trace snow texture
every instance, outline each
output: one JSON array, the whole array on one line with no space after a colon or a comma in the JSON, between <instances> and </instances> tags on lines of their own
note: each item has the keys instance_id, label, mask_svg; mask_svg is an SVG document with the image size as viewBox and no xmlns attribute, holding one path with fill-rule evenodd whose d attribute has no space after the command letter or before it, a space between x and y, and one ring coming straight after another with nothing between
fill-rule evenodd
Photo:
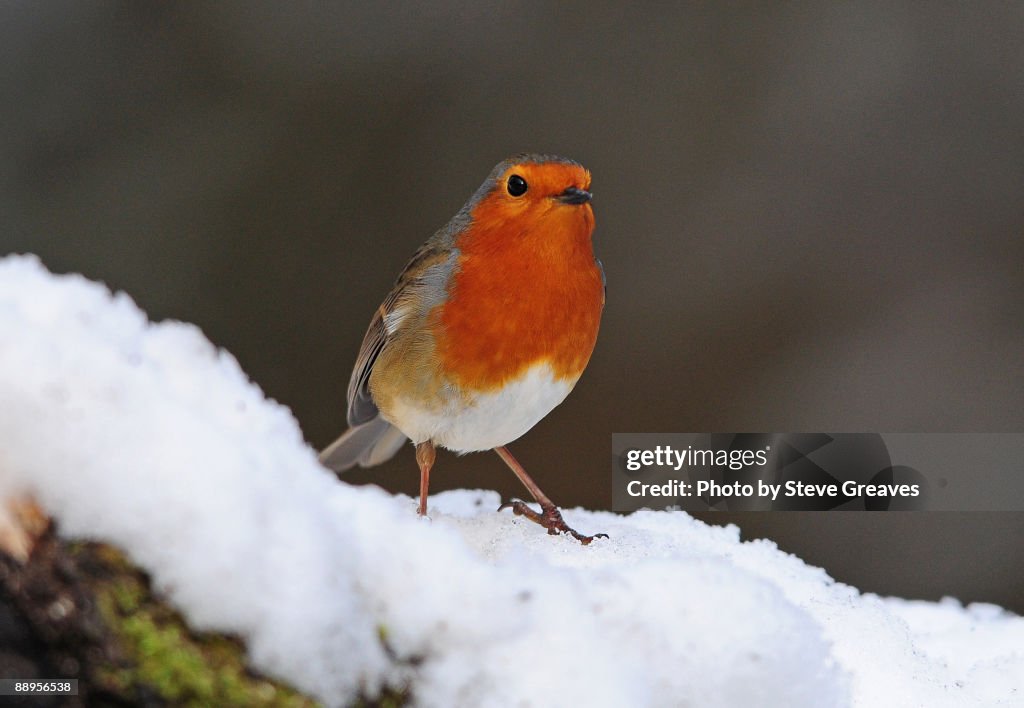
<instances>
[{"instance_id":1,"label":"snow texture","mask_svg":"<svg viewBox=\"0 0 1024 708\"><path fill-rule=\"evenodd\" d=\"M416 518L414 500L344 483L321 467L288 409L265 398L230 354L210 344L196 326L175 322L152 324L128 297L78 276L53 276L33 257L13 256L0 261L0 491L29 490L55 518L65 536L110 542L124 548L195 628L235 633L245 640L254 666L336 706L408 684L416 706L984 706L1024 704L1024 620L993 606L903 601L862 594L766 541L740 542L737 529L707 526L682 513L640 512L627 517L569 509L566 521L579 530L611 535L586 547L503 512L493 491L456 491L431 497L431 521Z\"/></svg>"}]
</instances>

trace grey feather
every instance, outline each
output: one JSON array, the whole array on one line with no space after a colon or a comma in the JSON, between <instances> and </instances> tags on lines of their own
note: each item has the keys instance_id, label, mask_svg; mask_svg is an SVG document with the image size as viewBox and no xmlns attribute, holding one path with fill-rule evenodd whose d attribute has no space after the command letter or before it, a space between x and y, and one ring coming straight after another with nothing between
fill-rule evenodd
<instances>
[{"instance_id":1,"label":"grey feather","mask_svg":"<svg viewBox=\"0 0 1024 708\"><path fill-rule=\"evenodd\" d=\"M319 454L320 463L336 472L342 472L358 464L362 467L371 467L390 459L407 439L399 430L380 417L376 417L362 424L350 428Z\"/></svg>"}]
</instances>

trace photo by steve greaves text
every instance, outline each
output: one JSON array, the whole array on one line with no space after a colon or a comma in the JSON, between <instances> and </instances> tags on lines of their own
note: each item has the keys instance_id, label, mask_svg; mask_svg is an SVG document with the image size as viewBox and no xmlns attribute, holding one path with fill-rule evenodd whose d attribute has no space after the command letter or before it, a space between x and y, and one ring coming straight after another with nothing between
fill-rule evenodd
<instances>
[{"instance_id":1,"label":"photo by steve greaves text","mask_svg":"<svg viewBox=\"0 0 1024 708\"><path fill-rule=\"evenodd\" d=\"M647 509L746 511L1018 511L1024 498L1024 434L730 433L614 434L612 449L613 510L625 512Z\"/></svg>"}]
</instances>

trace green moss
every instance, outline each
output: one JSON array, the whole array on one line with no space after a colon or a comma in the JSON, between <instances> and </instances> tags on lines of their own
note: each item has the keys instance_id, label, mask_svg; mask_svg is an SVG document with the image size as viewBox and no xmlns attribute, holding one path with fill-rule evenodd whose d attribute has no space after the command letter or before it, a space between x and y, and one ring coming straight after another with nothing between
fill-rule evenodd
<instances>
[{"instance_id":1,"label":"green moss","mask_svg":"<svg viewBox=\"0 0 1024 708\"><path fill-rule=\"evenodd\" d=\"M152 702L152 694L156 692L159 702L184 706L259 706L295 708L320 705L287 686L259 675L246 668L245 649L239 640L221 635L190 631L181 616L152 595L147 577L139 571L115 548L95 544L75 544L71 551L96 581L93 586L96 605L103 623L113 636L115 649L98 666L92 677L98 686L128 702ZM354 708L403 708L410 700L410 691L388 689L376 700L360 699L353 704ZM379 639L389 652L387 628L382 625L378 628Z\"/></svg>"},{"instance_id":2,"label":"green moss","mask_svg":"<svg viewBox=\"0 0 1024 708\"><path fill-rule=\"evenodd\" d=\"M314 701L281 684L255 674L246 668L244 647L238 641L222 636L189 632L180 616L155 599L150 593L145 579L118 554L106 548L101 554L102 561L110 566L112 579L97 588L97 604L106 625L115 635L120 656L105 666L100 679L114 693L130 697L138 691L156 692L162 700L176 705L193 706L262 706L299 707L318 705Z\"/></svg>"}]
</instances>

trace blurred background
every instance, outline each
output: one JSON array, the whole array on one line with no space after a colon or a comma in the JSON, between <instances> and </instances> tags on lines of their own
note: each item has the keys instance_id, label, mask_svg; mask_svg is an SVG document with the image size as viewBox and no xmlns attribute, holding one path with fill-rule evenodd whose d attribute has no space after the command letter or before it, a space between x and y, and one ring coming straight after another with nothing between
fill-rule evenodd
<instances>
[{"instance_id":1,"label":"blurred background","mask_svg":"<svg viewBox=\"0 0 1024 708\"><path fill-rule=\"evenodd\" d=\"M35 252L52 271L81 273L129 293L153 317L192 321L233 354L268 395L292 408L310 444L321 448L343 430L347 380L369 318L416 247L455 213L497 161L520 151L555 152L581 161L593 171L598 251L608 273L608 302L593 362L570 398L512 448L543 489L560 505L609 508L611 432L785 431L1024 432L1024 9L1018 4L687 3L644 14L604 0L550 4L448 2L382 7L364 3L322 5L261 2L197 4L39 2L5 5L0 16L0 252ZM745 538L766 537L864 591L912 597L991 601L1024 612L1024 513L749 513L703 517L739 525ZM523 492L497 456L440 454L431 490L478 486L517 496ZM419 487L411 446L389 463L348 477L412 494Z\"/></svg>"}]
</instances>

